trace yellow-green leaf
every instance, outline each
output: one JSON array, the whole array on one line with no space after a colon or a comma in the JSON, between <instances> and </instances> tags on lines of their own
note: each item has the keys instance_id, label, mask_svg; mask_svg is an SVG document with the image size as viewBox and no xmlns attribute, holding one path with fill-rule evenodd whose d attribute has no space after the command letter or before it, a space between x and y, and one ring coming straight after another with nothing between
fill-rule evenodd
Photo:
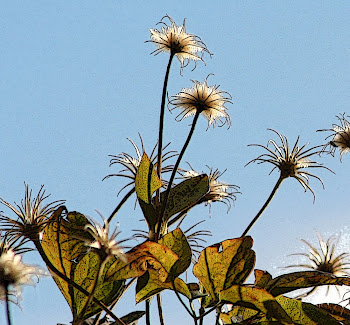
<instances>
[{"instance_id":1,"label":"yellow-green leaf","mask_svg":"<svg viewBox=\"0 0 350 325\"><path fill-rule=\"evenodd\" d=\"M91 292L97 277L101 263L99 256L95 252L91 252L82 258L74 269L73 280L83 288L89 292ZM106 272L113 261L113 259L106 264L102 275L99 279L99 283L94 295L94 297L108 306L118 297L125 283L124 280L109 282L105 282L104 280ZM86 319L94 315L102 309L93 302L91 303L83 315L81 313L88 299L87 296L76 289L74 289L73 310L73 319Z\"/></svg>"},{"instance_id":2,"label":"yellow-green leaf","mask_svg":"<svg viewBox=\"0 0 350 325\"><path fill-rule=\"evenodd\" d=\"M281 296L276 297L276 301L280 304L294 322L298 324L307 325L339 325L339 322L337 321L331 316L321 309L310 303L306 303L299 300L295 299L288 298L281 295Z\"/></svg>"},{"instance_id":3,"label":"yellow-green leaf","mask_svg":"<svg viewBox=\"0 0 350 325\"><path fill-rule=\"evenodd\" d=\"M142 276L138 278L136 289L136 303L143 301L166 289L170 289L173 290L173 285L171 281L162 282L159 278L159 275L157 271L151 269ZM185 282L179 278L177 278L174 280L176 291L184 295L189 299L191 299L191 294Z\"/></svg>"},{"instance_id":4,"label":"yellow-green leaf","mask_svg":"<svg viewBox=\"0 0 350 325\"><path fill-rule=\"evenodd\" d=\"M94 278L97 274L100 262L96 254L92 253L86 254L86 247L83 239L92 240L91 235L84 230L85 225L89 223L83 214L76 212L69 212L65 218L60 214L64 211L60 208L53 213L43 235L41 245L47 257L56 269L82 288L90 292L92 288ZM84 315L81 315L81 311L88 297L77 289L73 287L64 280L52 272L52 275L57 285L71 308L74 320L79 319L86 319L101 310L95 303L92 303ZM103 277L100 284L96 290L95 297L108 306L119 295L119 291L123 285L125 281L119 281L104 283ZM106 264L106 268L112 261Z\"/></svg>"},{"instance_id":5,"label":"yellow-green leaf","mask_svg":"<svg viewBox=\"0 0 350 325\"><path fill-rule=\"evenodd\" d=\"M198 260L193 269L194 275L199 279L209 296L204 298L202 302L203 306L207 307L219 301L219 295L220 291L227 289L233 285L243 283L251 272L255 263L255 252L251 249L253 242L252 237L248 236L239 238L226 240L220 243L205 248L201 253Z\"/></svg>"},{"instance_id":6,"label":"yellow-green leaf","mask_svg":"<svg viewBox=\"0 0 350 325\"><path fill-rule=\"evenodd\" d=\"M163 245L167 247L173 251L179 258L173 266L170 272L173 277L177 277L178 276L187 270L191 263L192 255L191 249L189 245L186 237L183 233L180 228L176 228L175 230L167 234L158 241L158 243Z\"/></svg>"},{"instance_id":7,"label":"yellow-green leaf","mask_svg":"<svg viewBox=\"0 0 350 325\"><path fill-rule=\"evenodd\" d=\"M209 180L207 174L202 174L183 181L179 184L173 187L170 192L167 202L166 208L164 214L164 220L168 220L174 215L182 211L187 210L194 206L204 195L208 193L209 189ZM164 201L165 193L166 192L162 192L160 197L161 203Z\"/></svg>"},{"instance_id":8,"label":"yellow-green leaf","mask_svg":"<svg viewBox=\"0 0 350 325\"><path fill-rule=\"evenodd\" d=\"M109 268L106 274L107 281L112 281L142 276L148 269L157 270L160 281L166 281L173 266L179 258L172 250L165 246L151 241L147 241L135 247L125 254L126 263L120 259L115 260Z\"/></svg>"},{"instance_id":9,"label":"yellow-green leaf","mask_svg":"<svg viewBox=\"0 0 350 325\"><path fill-rule=\"evenodd\" d=\"M157 174L151 161L145 152L143 155L135 177L135 190L139 199L140 199L146 203L151 203L151 198L153 193L163 185Z\"/></svg>"},{"instance_id":10,"label":"yellow-green leaf","mask_svg":"<svg viewBox=\"0 0 350 325\"><path fill-rule=\"evenodd\" d=\"M260 288L237 285L232 285L229 289L221 291L219 295L221 302L231 303L233 304L242 306L257 310L267 315L267 317L272 317L283 324L294 325L292 320L274 297L265 290Z\"/></svg>"},{"instance_id":11,"label":"yellow-green leaf","mask_svg":"<svg viewBox=\"0 0 350 325\"><path fill-rule=\"evenodd\" d=\"M70 279L75 267L77 261L81 258L81 254L85 248L84 241L77 238L83 238L89 235L84 231L84 227L88 222L84 215L77 212L69 212L66 218L61 217L61 213L63 212L62 208L59 208L50 216L48 224L43 235L41 245L47 257L55 268ZM53 278L72 310L73 301L71 295L71 288L66 281L57 276L52 272Z\"/></svg>"},{"instance_id":12,"label":"yellow-green leaf","mask_svg":"<svg viewBox=\"0 0 350 325\"><path fill-rule=\"evenodd\" d=\"M350 279L346 277L337 277L331 274L315 271L303 271L301 272L295 272L281 275L269 281L265 288L273 295L276 296L300 289L324 285L350 285Z\"/></svg>"}]
</instances>

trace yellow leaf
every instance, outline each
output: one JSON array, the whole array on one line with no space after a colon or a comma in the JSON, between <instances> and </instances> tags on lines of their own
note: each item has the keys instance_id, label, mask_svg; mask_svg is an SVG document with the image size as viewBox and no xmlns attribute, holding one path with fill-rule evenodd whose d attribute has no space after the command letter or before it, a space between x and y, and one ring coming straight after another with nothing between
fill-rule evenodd
<instances>
[{"instance_id":1,"label":"yellow leaf","mask_svg":"<svg viewBox=\"0 0 350 325\"><path fill-rule=\"evenodd\" d=\"M151 203L151 198L153 193L162 186L162 183L157 175L153 165L146 153L143 153L143 155L135 177L135 190L139 199L140 199L146 203Z\"/></svg>"},{"instance_id":2,"label":"yellow leaf","mask_svg":"<svg viewBox=\"0 0 350 325\"><path fill-rule=\"evenodd\" d=\"M194 275L199 279L209 296L203 299L203 306L207 307L219 301L219 295L220 291L224 290L235 284L242 284L251 272L255 263L255 252L251 249L253 241L251 237L248 236L239 238L226 240L221 243L207 247L206 249L202 251L196 264L193 269Z\"/></svg>"},{"instance_id":3,"label":"yellow leaf","mask_svg":"<svg viewBox=\"0 0 350 325\"><path fill-rule=\"evenodd\" d=\"M124 255L126 262L125 262L120 259L115 260L108 270L106 276L107 281L112 281L131 278L134 277L138 277L144 274L149 269L157 270L160 281L164 282L168 278L170 270L179 258L172 250L165 246L151 241L147 241L135 247Z\"/></svg>"}]
</instances>

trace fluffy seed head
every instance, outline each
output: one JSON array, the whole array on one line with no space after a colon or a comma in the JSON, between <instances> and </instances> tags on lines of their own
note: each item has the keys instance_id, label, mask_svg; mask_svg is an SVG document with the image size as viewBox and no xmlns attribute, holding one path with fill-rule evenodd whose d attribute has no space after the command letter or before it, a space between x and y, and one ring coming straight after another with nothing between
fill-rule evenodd
<instances>
[{"instance_id":1,"label":"fluffy seed head","mask_svg":"<svg viewBox=\"0 0 350 325\"><path fill-rule=\"evenodd\" d=\"M119 245L127 240L116 241L116 238L121 232L116 228L110 236L109 234L109 229L110 225L108 221L104 219L104 226L102 226L96 222L93 221L85 226L85 230L93 237L93 241L86 241L86 245L93 249L104 259L112 256L116 256L124 261L126 261L125 255L123 251L124 246Z\"/></svg>"},{"instance_id":2,"label":"fluffy seed head","mask_svg":"<svg viewBox=\"0 0 350 325\"><path fill-rule=\"evenodd\" d=\"M336 116L340 123L338 124L333 124L332 128L328 129L318 130L319 131L329 131L333 133L326 138L327 139L332 138L328 143L324 145L324 151L326 151L329 147L328 152L334 156L336 149L339 148L340 156L340 161L342 161L342 156L350 151L350 122L346 118L344 113Z\"/></svg>"},{"instance_id":3,"label":"fluffy seed head","mask_svg":"<svg viewBox=\"0 0 350 325\"><path fill-rule=\"evenodd\" d=\"M182 111L177 115L176 119L181 120L187 117L195 115L197 112L205 117L208 121L208 128L212 125L215 126L218 122L220 127L227 123L229 128L231 124L230 117L225 106L227 103L231 103L232 97L229 93L220 90L218 85L208 86L206 78L203 82L193 81L193 88L184 88L177 94L171 97L168 104L170 110L178 108Z\"/></svg>"},{"instance_id":4,"label":"fluffy seed head","mask_svg":"<svg viewBox=\"0 0 350 325\"><path fill-rule=\"evenodd\" d=\"M158 24L162 25L161 29L150 29L151 36L151 40L145 42L151 42L155 44L157 49L151 53L156 55L162 52L168 52L172 55L176 56L180 62L181 66L181 72L184 67L188 65L192 59L196 64L199 61L203 61L203 53L206 52L211 55L206 46L199 37L186 32L185 19L182 25L178 26L170 16L166 15L162 19ZM164 22L165 17L169 20L170 24Z\"/></svg>"},{"instance_id":5,"label":"fluffy seed head","mask_svg":"<svg viewBox=\"0 0 350 325\"><path fill-rule=\"evenodd\" d=\"M214 169L207 166L209 170L209 176L208 174L210 188L208 193L203 197L200 200L197 204L204 203L207 205L211 205L212 202L221 202L227 205L229 211L231 206L231 202L233 202L237 199L236 194L239 194L239 186L227 184L222 182L217 179L225 173L218 170L219 169ZM196 171L189 165L191 169L187 171L181 169L179 172L183 178L188 179L195 177L200 174Z\"/></svg>"},{"instance_id":6,"label":"fluffy seed head","mask_svg":"<svg viewBox=\"0 0 350 325\"><path fill-rule=\"evenodd\" d=\"M330 169L315 161L309 158L315 155L319 155L321 151L319 148L323 146L317 146L307 149L305 149L308 143L300 147L298 145L299 135L292 149L290 149L288 140L286 136L283 136L275 130L269 129L270 130L277 134L281 142L280 146L275 140L269 140L267 146L265 146L258 144L253 144L249 146L255 146L262 147L269 152L265 153L252 160L245 165L255 162L259 163L270 163L274 166L270 173L271 174L277 167L280 171L280 177L283 179L290 177L294 178L301 184L305 191L310 190L315 200L315 194L309 184L309 176L318 179L324 188L324 185L320 177L312 174L304 169L309 168L324 168L332 172ZM271 144L272 148L269 147Z\"/></svg>"},{"instance_id":7,"label":"fluffy seed head","mask_svg":"<svg viewBox=\"0 0 350 325\"><path fill-rule=\"evenodd\" d=\"M320 249L316 248L307 241L303 239L301 241L306 244L309 248L309 254L305 253L297 253L291 255L295 255L307 257L310 263L308 264L296 264L288 266L288 268L302 267L311 270L318 271L331 274L335 276L349 276L350 259L350 253L343 253L339 255L335 255L335 251L340 237L335 236L331 236L326 242L320 234L316 232L318 238ZM316 287L306 294L307 295L315 291Z\"/></svg>"},{"instance_id":8,"label":"fluffy seed head","mask_svg":"<svg viewBox=\"0 0 350 325\"><path fill-rule=\"evenodd\" d=\"M136 155L135 157L129 154L124 152L118 155L109 155L113 158L110 161L110 166L117 164L121 165L124 168L118 172L120 173L107 175L104 179L114 176L122 177L127 178L131 181L122 188L119 193L124 189L129 186L134 186L135 182L136 175L142 158L142 154L145 150L141 136L140 137L142 151L132 140L128 139L134 148ZM166 161L176 155L174 151L166 151L162 156L162 162ZM156 164L157 158L157 154L155 157L154 155L157 145L153 149L150 158L153 164ZM166 173L172 170L171 165L162 166L162 173ZM165 151L170 144L169 142L167 145L162 148L162 151ZM162 180L164 184L167 181Z\"/></svg>"},{"instance_id":9,"label":"fluffy seed head","mask_svg":"<svg viewBox=\"0 0 350 325\"><path fill-rule=\"evenodd\" d=\"M66 201L60 200L43 205L44 200L50 196L45 194L44 186L42 185L36 197L32 199L32 191L26 183L25 186L25 195L24 200L21 201L21 205L16 204L12 205L8 202L1 198L0 199L0 203L6 206L16 214L17 219L12 219L11 217L4 215L1 211L0 216L0 223L2 230L6 231L10 236L23 237L33 240L37 240L47 224L48 216L52 214L57 208Z\"/></svg>"}]
</instances>

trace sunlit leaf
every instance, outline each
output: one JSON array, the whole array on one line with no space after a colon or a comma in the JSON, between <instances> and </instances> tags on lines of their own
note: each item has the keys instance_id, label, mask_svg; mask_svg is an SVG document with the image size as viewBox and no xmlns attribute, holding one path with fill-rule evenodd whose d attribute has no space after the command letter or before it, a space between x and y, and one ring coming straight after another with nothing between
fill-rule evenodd
<instances>
[{"instance_id":1,"label":"sunlit leaf","mask_svg":"<svg viewBox=\"0 0 350 325\"><path fill-rule=\"evenodd\" d=\"M100 259L96 253L90 252L81 259L74 269L73 280L83 288L89 292L91 292L98 274L101 263ZM94 297L101 301L107 306L111 304L119 294L125 282L124 280L109 282L104 281L105 274L109 266L115 261L111 260L105 266L103 274L101 278L99 278L99 284L95 292ZM74 289L74 302L73 309L75 314L73 319L85 319L92 316L102 309L92 302L83 315L81 313L87 301L88 297L78 290Z\"/></svg>"},{"instance_id":2,"label":"sunlit leaf","mask_svg":"<svg viewBox=\"0 0 350 325\"><path fill-rule=\"evenodd\" d=\"M298 324L307 325L339 325L339 322L337 321L331 316L321 309L310 303L306 303L296 299L293 299L282 296L278 296L276 299L283 308L294 322Z\"/></svg>"},{"instance_id":3,"label":"sunlit leaf","mask_svg":"<svg viewBox=\"0 0 350 325\"><path fill-rule=\"evenodd\" d=\"M281 275L269 281L266 286L266 290L270 292L272 295L276 296L300 289L324 285L350 285L350 278L342 277L337 277L331 274L323 272L313 271L304 271L300 272L295 272Z\"/></svg>"},{"instance_id":4,"label":"sunlit leaf","mask_svg":"<svg viewBox=\"0 0 350 325\"><path fill-rule=\"evenodd\" d=\"M56 212L52 215L43 235L42 243L42 247L46 255L55 268L86 291L91 292L93 284L99 268L100 261L97 255L91 252L86 255L86 248L84 238L91 240L90 236L84 229L85 225L89 223L85 216L77 212L69 212L66 218L61 217L62 210ZM73 319L86 319L95 314L102 309L93 302L83 316L81 312L88 298L85 294L73 287L64 280L52 272L53 278L67 301L72 311ZM104 275L100 280L100 284L97 288L94 297L98 299L106 305L110 305L118 295L120 290L124 284L124 281L119 281L104 283Z\"/></svg>"},{"instance_id":5,"label":"sunlit leaf","mask_svg":"<svg viewBox=\"0 0 350 325\"><path fill-rule=\"evenodd\" d=\"M112 281L142 276L148 269L157 270L160 281L165 281L168 277L171 269L179 258L172 250L165 246L155 242L147 241L135 247L123 255L127 261L125 262L120 259L115 260L106 273L106 281Z\"/></svg>"},{"instance_id":6,"label":"sunlit leaf","mask_svg":"<svg viewBox=\"0 0 350 325\"><path fill-rule=\"evenodd\" d=\"M173 289L173 285L171 281L167 281L163 282L159 279L159 275L157 271L150 269L150 270L143 275L144 276L139 277L136 288L136 302L138 303L145 300L166 289ZM191 294L186 284L182 279L176 278L174 281L176 290L180 293L184 295L189 299L191 299Z\"/></svg>"},{"instance_id":7,"label":"sunlit leaf","mask_svg":"<svg viewBox=\"0 0 350 325\"><path fill-rule=\"evenodd\" d=\"M207 174L202 174L183 181L179 184L173 187L170 192L167 202L166 208L164 214L164 220L168 220L174 215L182 211L187 210L194 206L204 195L208 193L209 189L209 180ZM162 192L160 197L161 203L164 201L165 193L166 192Z\"/></svg>"},{"instance_id":8,"label":"sunlit leaf","mask_svg":"<svg viewBox=\"0 0 350 325\"><path fill-rule=\"evenodd\" d=\"M143 155L135 177L135 190L139 199L140 199L146 203L151 203L151 198L153 193L162 186L162 183L157 175L153 165L146 153L143 153Z\"/></svg>"},{"instance_id":9,"label":"sunlit leaf","mask_svg":"<svg viewBox=\"0 0 350 325\"><path fill-rule=\"evenodd\" d=\"M191 263L192 254L190 246L187 241L186 237L183 233L180 228L176 228L175 230L167 234L158 241L158 243L164 245L173 251L179 258L173 266L170 272L173 277L177 277L178 276L187 270Z\"/></svg>"},{"instance_id":10,"label":"sunlit leaf","mask_svg":"<svg viewBox=\"0 0 350 325\"><path fill-rule=\"evenodd\" d=\"M202 304L206 307L219 301L219 295L220 291L227 289L233 285L243 283L252 271L255 261L255 252L251 249L253 242L252 237L248 236L239 238L226 240L221 243L207 247L201 253L198 260L193 269L194 275L199 279L209 296L204 298Z\"/></svg>"},{"instance_id":11,"label":"sunlit leaf","mask_svg":"<svg viewBox=\"0 0 350 325\"><path fill-rule=\"evenodd\" d=\"M61 217L62 210L56 210L49 219L50 221L45 229L41 244L44 251L47 257L56 268L56 269L69 278L71 278L77 262L81 257L81 253L86 249L84 243L79 237L90 236L84 231L84 227L88 222L84 215L77 212L69 212L66 218ZM71 308L73 304L70 288L67 282L56 275L52 273L53 278Z\"/></svg>"},{"instance_id":12,"label":"sunlit leaf","mask_svg":"<svg viewBox=\"0 0 350 325\"><path fill-rule=\"evenodd\" d=\"M260 288L236 285L232 285L229 289L221 291L219 295L221 302L226 302L258 310L267 315L267 317L272 317L279 321L283 324L294 325L291 319L284 310L279 304L274 297L265 290Z\"/></svg>"}]
</instances>

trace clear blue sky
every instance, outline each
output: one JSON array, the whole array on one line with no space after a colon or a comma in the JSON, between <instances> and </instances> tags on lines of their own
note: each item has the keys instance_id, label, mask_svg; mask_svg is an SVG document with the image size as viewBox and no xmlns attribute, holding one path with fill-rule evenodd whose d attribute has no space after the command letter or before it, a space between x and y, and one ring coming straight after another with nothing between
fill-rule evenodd
<instances>
[{"instance_id":1,"label":"clear blue sky","mask_svg":"<svg viewBox=\"0 0 350 325\"><path fill-rule=\"evenodd\" d=\"M126 137L138 141L138 131L142 135L147 151L151 150L156 142L161 91L168 55L149 56L155 46L143 42L149 39L149 30L167 13L179 24L187 17L187 31L200 36L214 56L206 59L206 66L199 62L197 69L186 68L180 77L178 60L173 63L168 91L172 95L191 85L190 79L201 81L212 72L209 83L218 84L233 96L233 105L228 105L233 127L206 130L207 122L202 118L184 159L200 172L206 165L226 171L221 180L240 186L242 193L228 214L223 204L213 204L210 217L208 207L195 208L187 218L186 228L200 220L206 220L203 226L213 232L208 244L239 236L267 198L278 177L277 172L269 176L270 165L244 165L262 152L257 148L246 146L252 143L266 144L273 134L266 129L273 128L286 135L292 143L300 134L302 143L323 144L326 133L315 133L317 129L330 128L338 113L349 112L350 1L218 1L119 1L3 1L0 12L0 111L1 115L0 144L0 196L11 202L19 202L24 194L24 180L37 191L43 183L53 199L65 199L68 210L77 210L99 220L95 208L107 217L119 201L116 194L125 182L115 177L102 182L103 177L119 170L117 166L109 167L109 154L134 153ZM268 209L251 231L257 256L256 268L265 269L274 275L281 273L280 267L295 263L296 259L286 255L305 250L299 240L303 238L316 244L315 228L325 236L342 232L342 249L349 250L349 201L350 154L340 164L339 157L323 157L318 160L335 171L336 175L321 169L316 171L325 183L325 191L317 181L310 181L317 197L314 205L311 193L305 193L295 179L286 180ZM69 308L51 279L44 279L34 288L24 287L22 309L12 306L14 325L51 325L71 322ZM190 118L179 123L174 121L175 114L167 113L165 142L171 141L171 149L180 150L189 129ZM131 235L131 230L143 228L140 209L133 210L134 199L118 215L124 237ZM180 316L186 325L191 322L171 293L164 296L167 324L177 324ZM144 304L134 307L133 290L114 311L120 317L129 311L144 308ZM36 254L27 254L23 259L29 263L42 264ZM0 323L4 323L4 308L0 305Z\"/></svg>"}]
</instances>

